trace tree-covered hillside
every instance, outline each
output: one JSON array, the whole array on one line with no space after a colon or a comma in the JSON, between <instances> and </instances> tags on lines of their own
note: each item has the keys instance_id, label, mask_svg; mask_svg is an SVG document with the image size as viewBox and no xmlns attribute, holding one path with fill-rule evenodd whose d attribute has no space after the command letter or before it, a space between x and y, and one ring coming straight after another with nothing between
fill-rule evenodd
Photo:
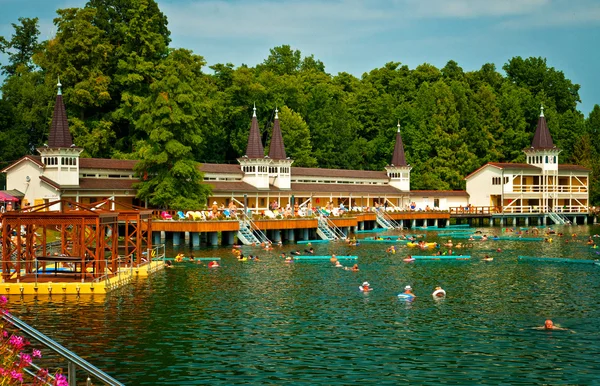
<instances>
[{"instance_id":1,"label":"tree-covered hillside","mask_svg":"<svg viewBox=\"0 0 600 386\"><path fill-rule=\"evenodd\" d=\"M186 49L171 47L167 19L154 0L90 0L84 8L58 9L55 21L57 32L55 38L40 43L37 19L20 19L13 24L14 34L0 39L0 50L8 54L8 62L3 64L4 81L0 103L0 158L5 164L31 152L46 141L59 76L75 143L85 149L84 156L142 159L138 173L144 180L140 194L157 204L180 202L181 207L201 201L206 193L197 183L201 176L194 166L199 162L232 162L244 154L253 108L256 103L264 145L269 144L275 106L281 110L280 120L287 153L295 161L294 166L380 170L391 160L397 123L401 124L407 159L412 166L412 189L463 189L465 176L487 162L524 162L523 149L530 144L542 104L555 143L561 150L560 163L577 163L593 170L591 202L599 203L600 106L596 105L587 118L577 109L579 87L541 58L509 58L501 70L485 63L478 71L466 72L453 60L440 69L426 63L412 69L398 61L387 63L357 78L349 73L328 74L325 64L286 45L271 49L264 61L255 67L225 63L207 67L203 57Z\"/></svg>"}]
</instances>

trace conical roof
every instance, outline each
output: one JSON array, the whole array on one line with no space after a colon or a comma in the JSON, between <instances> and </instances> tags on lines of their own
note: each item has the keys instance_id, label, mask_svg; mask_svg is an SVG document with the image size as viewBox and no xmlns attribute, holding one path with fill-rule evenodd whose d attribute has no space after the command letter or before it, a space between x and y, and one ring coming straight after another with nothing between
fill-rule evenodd
<instances>
[{"instance_id":1,"label":"conical roof","mask_svg":"<svg viewBox=\"0 0 600 386\"><path fill-rule=\"evenodd\" d=\"M260 132L256 115L256 106L253 109L253 114L247 147L245 155L249 158L264 158L264 148L262 144L261 139Z\"/></svg>"},{"instance_id":2,"label":"conical roof","mask_svg":"<svg viewBox=\"0 0 600 386\"><path fill-rule=\"evenodd\" d=\"M286 159L286 154L284 144L280 127L280 124L278 116L278 111L276 108L275 113L275 117L270 146L269 153L269 157L272 159Z\"/></svg>"},{"instance_id":3,"label":"conical roof","mask_svg":"<svg viewBox=\"0 0 600 386\"><path fill-rule=\"evenodd\" d=\"M530 149L541 149L539 150L548 149L554 149L555 147L553 143L552 137L550 133L543 113L543 107L541 107L541 112L538 121L535 133L532 141Z\"/></svg>"},{"instance_id":4,"label":"conical roof","mask_svg":"<svg viewBox=\"0 0 600 386\"><path fill-rule=\"evenodd\" d=\"M73 145L71 134L69 129L66 111L63 100L60 81L58 84L58 92L56 98L53 115L48 141L48 147L53 148L67 148Z\"/></svg>"},{"instance_id":5,"label":"conical roof","mask_svg":"<svg viewBox=\"0 0 600 386\"><path fill-rule=\"evenodd\" d=\"M396 166L407 166L403 145L402 139L400 131L400 124L398 123L397 127L398 127L393 155L392 158L391 165Z\"/></svg>"}]
</instances>

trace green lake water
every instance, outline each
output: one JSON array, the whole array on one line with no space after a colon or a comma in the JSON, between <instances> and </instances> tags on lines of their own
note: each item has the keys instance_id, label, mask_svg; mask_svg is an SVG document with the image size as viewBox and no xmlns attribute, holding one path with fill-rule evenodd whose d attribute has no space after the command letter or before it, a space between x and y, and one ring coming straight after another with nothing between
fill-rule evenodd
<instances>
[{"instance_id":1,"label":"green lake water","mask_svg":"<svg viewBox=\"0 0 600 386\"><path fill-rule=\"evenodd\" d=\"M364 244L351 248L342 243L314 244L316 254L358 254L359 273L333 267L329 261L284 263L277 254L308 247L304 245L286 245L269 253L244 246L245 254L259 254L261 262L236 262L229 248L207 248L195 250L195 256L221 256L223 267L209 270L205 264L182 263L100 298L57 297L40 299L11 297L8 306L14 314L128 385L217 385L250 384L264 385L443 384L461 385L570 384L587 385L600 384L600 266L592 264L547 263L517 261L519 255L596 259L600 250L585 245L586 237L600 232L596 225L555 228L567 234L578 233L577 242L564 242L571 237L553 237L554 242L476 241L462 253L473 255L471 261L432 261L402 262L402 257L418 251L397 243L397 255L385 254L386 244ZM539 331L531 328L542 325L547 318L573 331ZM411 285L417 297L412 303L397 298L405 285ZM447 298L435 301L430 294L438 284L447 291ZM365 294L357 287L367 280L375 290ZM501 234L501 228L479 228L488 234ZM426 232L428 241L442 241L435 232ZM494 257L493 263L479 260L487 253Z\"/></svg>"}]
</instances>

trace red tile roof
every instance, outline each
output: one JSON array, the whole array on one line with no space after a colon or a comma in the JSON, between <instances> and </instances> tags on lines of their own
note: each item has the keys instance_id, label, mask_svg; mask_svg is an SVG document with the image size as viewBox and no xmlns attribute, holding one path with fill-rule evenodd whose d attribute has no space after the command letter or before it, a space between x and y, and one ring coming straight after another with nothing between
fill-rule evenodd
<instances>
[{"instance_id":1,"label":"red tile roof","mask_svg":"<svg viewBox=\"0 0 600 386\"><path fill-rule=\"evenodd\" d=\"M61 188L59 184L49 178L45 176L39 176L40 180L44 182L58 190L59 189Z\"/></svg>"}]
</instances>

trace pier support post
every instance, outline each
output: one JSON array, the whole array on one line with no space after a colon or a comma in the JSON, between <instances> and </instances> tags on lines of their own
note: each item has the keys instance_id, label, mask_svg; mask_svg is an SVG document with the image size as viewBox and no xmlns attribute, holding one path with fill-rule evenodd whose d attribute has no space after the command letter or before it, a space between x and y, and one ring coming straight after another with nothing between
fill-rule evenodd
<instances>
[{"instance_id":1,"label":"pier support post","mask_svg":"<svg viewBox=\"0 0 600 386\"><path fill-rule=\"evenodd\" d=\"M438 225L438 219L434 219L434 227L436 227L437 229Z\"/></svg>"},{"instance_id":2,"label":"pier support post","mask_svg":"<svg viewBox=\"0 0 600 386\"><path fill-rule=\"evenodd\" d=\"M187 245L189 243L190 237L190 232L183 232L184 234L184 239Z\"/></svg>"},{"instance_id":3,"label":"pier support post","mask_svg":"<svg viewBox=\"0 0 600 386\"><path fill-rule=\"evenodd\" d=\"M163 243L166 241L166 232L164 231L160 231L160 237Z\"/></svg>"},{"instance_id":4,"label":"pier support post","mask_svg":"<svg viewBox=\"0 0 600 386\"><path fill-rule=\"evenodd\" d=\"M233 245L234 243L234 232L230 231L223 231L222 234L222 239L221 241L222 245Z\"/></svg>"},{"instance_id":5,"label":"pier support post","mask_svg":"<svg viewBox=\"0 0 600 386\"><path fill-rule=\"evenodd\" d=\"M542 217L540 216L537 218L538 222L537 220L537 225L540 226L542 225Z\"/></svg>"},{"instance_id":6,"label":"pier support post","mask_svg":"<svg viewBox=\"0 0 600 386\"><path fill-rule=\"evenodd\" d=\"M588 215L584 216L584 225L588 225L588 216L586 216Z\"/></svg>"},{"instance_id":7,"label":"pier support post","mask_svg":"<svg viewBox=\"0 0 600 386\"><path fill-rule=\"evenodd\" d=\"M153 232L153 244L156 245L161 244L161 232Z\"/></svg>"},{"instance_id":8,"label":"pier support post","mask_svg":"<svg viewBox=\"0 0 600 386\"><path fill-rule=\"evenodd\" d=\"M525 217L525 226L528 226L529 224L529 217Z\"/></svg>"},{"instance_id":9,"label":"pier support post","mask_svg":"<svg viewBox=\"0 0 600 386\"><path fill-rule=\"evenodd\" d=\"M209 232L207 233L208 243L213 246L218 246L218 232Z\"/></svg>"},{"instance_id":10,"label":"pier support post","mask_svg":"<svg viewBox=\"0 0 600 386\"><path fill-rule=\"evenodd\" d=\"M359 230L362 230L360 231L364 230L365 223L363 222L365 221L361 221L357 224L359 224Z\"/></svg>"},{"instance_id":11,"label":"pier support post","mask_svg":"<svg viewBox=\"0 0 600 386\"><path fill-rule=\"evenodd\" d=\"M517 219L517 217L514 217L513 220L513 226L516 227L518 222Z\"/></svg>"},{"instance_id":12,"label":"pier support post","mask_svg":"<svg viewBox=\"0 0 600 386\"><path fill-rule=\"evenodd\" d=\"M573 216L572 225L577 225L577 216Z\"/></svg>"},{"instance_id":13,"label":"pier support post","mask_svg":"<svg viewBox=\"0 0 600 386\"><path fill-rule=\"evenodd\" d=\"M309 230L310 229L307 228L303 229L303 240L309 240Z\"/></svg>"},{"instance_id":14,"label":"pier support post","mask_svg":"<svg viewBox=\"0 0 600 386\"><path fill-rule=\"evenodd\" d=\"M401 229L404 229L404 220L399 220L399 224Z\"/></svg>"},{"instance_id":15,"label":"pier support post","mask_svg":"<svg viewBox=\"0 0 600 386\"><path fill-rule=\"evenodd\" d=\"M197 232L191 232L191 239L192 245L193 247L197 247L200 246L200 234Z\"/></svg>"},{"instance_id":16,"label":"pier support post","mask_svg":"<svg viewBox=\"0 0 600 386\"><path fill-rule=\"evenodd\" d=\"M542 220L544 227L547 223L547 217L548 216L544 215Z\"/></svg>"},{"instance_id":17,"label":"pier support post","mask_svg":"<svg viewBox=\"0 0 600 386\"><path fill-rule=\"evenodd\" d=\"M295 242L295 234L294 229L289 229L288 232L288 237L287 237L289 242Z\"/></svg>"},{"instance_id":18,"label":"pier support post","mask_svg":"<svg viewBox=\"0 0 600 386\"><path fill-rule=\"evenodd\" d=\"M412 219L411 223L411 227L412 229L416 228L416 219Z\"/></svg>"},{"instance_id":19,"label":"pier support post","mask_svg":"<svg viewBox=\"0 0 600 386\"><path fill-rule=\"evenodd\" d=\"M274 243L278 243L282 240L281 237L281 231L279 230L273 230L273 241Z\"/></svg>"},{"instance_id":20,"label":"pier support post","mask_svg":"<svg viewBox=\"0 0 600 386\"><path fill-rule=\"evenodd\" d=\"M180 237L181 239L181 233L179 232L173 232L173 245L175 246L179 246L181 242Z\"/></svg>"}]
</instances>

